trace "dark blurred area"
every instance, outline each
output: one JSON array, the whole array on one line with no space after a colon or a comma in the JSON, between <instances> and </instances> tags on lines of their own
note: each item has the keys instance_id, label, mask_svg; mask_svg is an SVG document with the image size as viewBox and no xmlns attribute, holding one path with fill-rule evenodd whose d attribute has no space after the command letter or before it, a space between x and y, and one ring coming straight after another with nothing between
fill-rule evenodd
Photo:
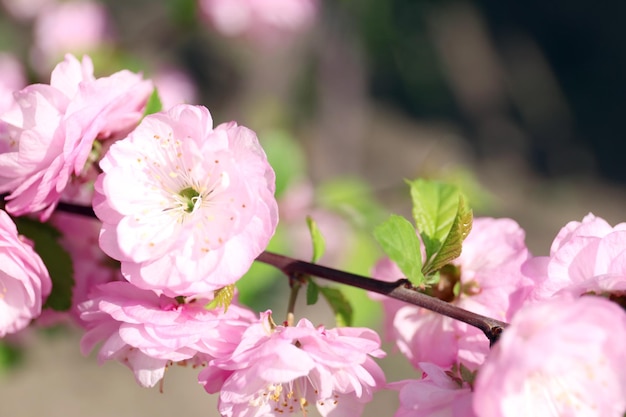
<instances>
[{"instance_id":1,"label":"dark blurred area","mask_svg":"<svg viewBox=\"0 0 626 417\"><path fill-rule=\"evenodd\" d=\"M626 3L618 1L601 2L559 0L548 2L533 0L521 2L477 0L473 2L392 0L343 1L337 8L354 17L364 43L370 70L370 90L376 98L392 103L407 113L420 119L454 119L460 126L479 158L492 158L512 154L522 155L541 174L548 176L599 174L612 181L626 182L626 164L622 163L626 137L626 130L623 124L626 92Z\"/></svg>"}]
</instances>

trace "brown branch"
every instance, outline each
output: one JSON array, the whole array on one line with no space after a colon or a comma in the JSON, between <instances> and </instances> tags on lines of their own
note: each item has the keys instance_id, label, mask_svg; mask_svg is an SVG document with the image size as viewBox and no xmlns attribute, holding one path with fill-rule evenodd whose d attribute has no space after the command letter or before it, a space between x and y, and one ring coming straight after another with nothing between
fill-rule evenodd
<instances>
[{"instance_id":1,"label":"brown branch","mask_svg":"<svg viewBox=\"0 0 626 417\"><path fill-rule=\"evenodd\" d=\"M491 318L468 311L446 302L419 292L407 279L400 279L394 282L388 282L358 275L334 269L269 252L264 252L255 260L274 266L290 277L300 274L305 274L356 287L388 296L429 310L466 323L481 330L490 341L491 346L496 342L507 324ZM60 202L57 207L58 210L95 218L95 214L92 207L70 204Z\"/></svg>"},{"instance_id":2,"label":"brown branch","mask_svg":"<svg viewBox=\"0 0 626 417\"><path fill-rule=\"evenodd\" d=\"M402 279L392 282L383 281L346 272L298 260L285 256L269 252L264 252L255 260L274 266L290 277L295 274L306 274L344 284L385 295L432 311L463 322L479 329L486 335L492 345L497 341L502 331L508 325L506 323L465 310L454 305L419 292L407 279Z\"/></svg>"}]
</instances>

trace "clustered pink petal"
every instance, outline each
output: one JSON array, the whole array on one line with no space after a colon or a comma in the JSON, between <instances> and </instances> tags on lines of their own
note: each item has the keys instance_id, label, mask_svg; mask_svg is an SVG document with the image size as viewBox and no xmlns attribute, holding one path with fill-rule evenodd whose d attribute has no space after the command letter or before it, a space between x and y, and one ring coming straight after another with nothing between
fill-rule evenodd
<instances>
[{"instance_id":1,"label":"clustered pink petal","mask_svg":"<svg viewBox=\"0 0 626 417\"><path fill-rule=\"evenodd\" d=\"M207 109L200 106L176 105L167 112L147 116L129 136L113 144L100 163L103 172L95 184L94 210L103 223L99 244L107 254L121 262L123 275L136 286L172 296L205 294L233 283L247 271L256 257L264 250L275 230L278 219L274 190L275 176L254 132L233 122L212 128L212 119Z\"/></svg>"},{"instance_id":2,"label":"clustered pink petal","mask_svg":"<svg viewBox=\"0 0 626 417\"><path fill-rule=\"evenodd\" d=\"M139 120L152 89L152 82L143 80L141 76L127 71L121 71L111 76L97 79L93 75L93 64L87 56L80 62L70 54L52 72L50 85L44 84L31 85L14 94L19 108L1 116L0 121L6 124L7 130L0 138L0 192L9 192L7 210L16 216L40 211L43 220L48 218L73 176L80 176L90 153L94 140L106 138L127 133Z\"/></svg>"},{"instance_id":3,"label":"clustered pink petal","mask_svg":"<svg viewBox=\"0 0 626 417\"><path fill-rule=\"evenodd\" d=\"M308 408L314 404L321 416L337 416L356 417L361 414L364 403L370 401L374 392L384 384L384 374L372 358L385 356L380 349L380 340L374 331L363 328L349 328L327 329L313 326L307 319L301 319L296 326L275 326L268 311L260 315L260 319L246 330L239 345L230 355L210 361L206 369L199 374L199 381L209 393L220 392L219 409L221 415L229 417L246 416L274 416L300 414L306 415Z\"/></svg>"},{"instance_id":4,"label":"clustered pink petal","mask_svg":"<svg viewBox=\"0 0 626 417\"><path fill-rule=\"evenodd\" d=\"M586 296L581 298L553 300L529 305L517 313L478 373L475 385L474 400L474 412L482 417L561 416L622 417L626 408L626 374L623 367L626 362L626 314L618 305L600 297Z\"/></svg>"},{"instance_id":5,"label":"clustered pink petal","mask_svg":"<svg viewBox=\"0 0 626 417\"><path fill-rule=\"evenodd\" d=\"M227 310L204 308L210 300L205 299L181 300L157 295L151 291L142 290L127 282L111 282L95 287L92 291L89 299L80 305L81 317L88 329L81 342L82 354L88 354L96 344L103 341L98 356L100 362L115 359L129 367L135 374L137 381L143 386L152 386L162 378L165 367L172 362L190 361L197 365L216 357L227 355L235 349L244 331L255 318L253 313L234 304L230 305Z\"/></svg>"},{"instance_id":6,"label":"clustered pink petal","mask_svg":"<svg viewBox=\"0 0 626 417\"><path fill-rule=\"evenodd\" d=\"M19 236L15 225L6 212L0 210L0 338L9 333L14 333L26 327L32 319L40 316L43 302L50 293L52 284L46 267L30 245Z\"/></svg>"},{"instance_id":7,"label":"clustered pink petal","mask_svg":"<svg viewBox=\"0 0 626 417\"><path fill-rule=\"evenodd\" d=\"M580 222L570 222L559 232L551 247L550 256L532 258L523 267L523 272L537 283L530 295L532 302L566 294L578 296L587 292L626 292L626 222L612 227L603 219L589 214Z\"/></svg>"}]
</instances>

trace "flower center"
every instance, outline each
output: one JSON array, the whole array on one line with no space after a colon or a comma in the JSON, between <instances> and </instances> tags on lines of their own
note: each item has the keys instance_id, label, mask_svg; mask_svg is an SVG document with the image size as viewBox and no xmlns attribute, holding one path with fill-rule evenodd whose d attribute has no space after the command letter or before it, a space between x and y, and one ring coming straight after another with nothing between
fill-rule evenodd
<instances>
[{"instance_id":1,"label":"flower center","mask_svg":"<svg viewBox=\"0 0 626 417\"><path fill-rule=\"evenodd\" d=\"M179 192L180 199L179 200L184 211L188 213L193 214L201 206L202 202L202 198L199 192L192 187L187 187Z\"/></svg>"}]
</instances>

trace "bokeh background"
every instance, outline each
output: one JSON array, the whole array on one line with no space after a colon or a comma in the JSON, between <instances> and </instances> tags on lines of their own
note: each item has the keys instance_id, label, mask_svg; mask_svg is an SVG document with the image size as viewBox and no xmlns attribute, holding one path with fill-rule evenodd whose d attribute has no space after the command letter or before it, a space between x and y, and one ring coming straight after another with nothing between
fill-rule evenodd
<instances>
[{"instance_id":1,"label":"bokeh background","mask_svg":"<svg viewBox=\"0 0 626 417\"><path fill-rule=\"evenodd\" d=\"M165 107L180 102L207 105L217 123L233 120L256 130L277 172L277 194L281 208L281 225L270 249L306 259L311 256L304 217L313 216L327 240L327 252L320 262L366 275L381 253L371 238L371 228L391 211L409 216L410 204L404 180L422 176L457 182L468 195L477 215L512 217L527 231L527 243L535 255L545 254L560 227L591 212L614 223L626 220L625 110L626 84L626 3L571 0L509 2L445 0L319 0L147 0L117 1L1 0L0 11L0 93L34 82L48 82L51 70L65 52L90 53L101 76L127 67L154 79ZM127 416L216 415L215 402L196 382L194 369L170 368L162 392L137 387L129 370L114 362L98 367L94 357L82 358L77 345L81 334L76 329L56 328L26 332L3 346L4 367L0 376L0 417L43 416ZM242 299L257 309L285 310L286 281L268 267L255 266L242 285ZM363 294L351 290L356 324L381 328L380 309ZM417 377L404 360L393 354L383 361L389 380ZM394 392L385 392L368 409L368 416L392 416L397 403ZM331 327L334 318L322 302L314 308L300 305L297 311ZM240 10L252 10L244 19Z\"/></svg>"}]
</instances>

